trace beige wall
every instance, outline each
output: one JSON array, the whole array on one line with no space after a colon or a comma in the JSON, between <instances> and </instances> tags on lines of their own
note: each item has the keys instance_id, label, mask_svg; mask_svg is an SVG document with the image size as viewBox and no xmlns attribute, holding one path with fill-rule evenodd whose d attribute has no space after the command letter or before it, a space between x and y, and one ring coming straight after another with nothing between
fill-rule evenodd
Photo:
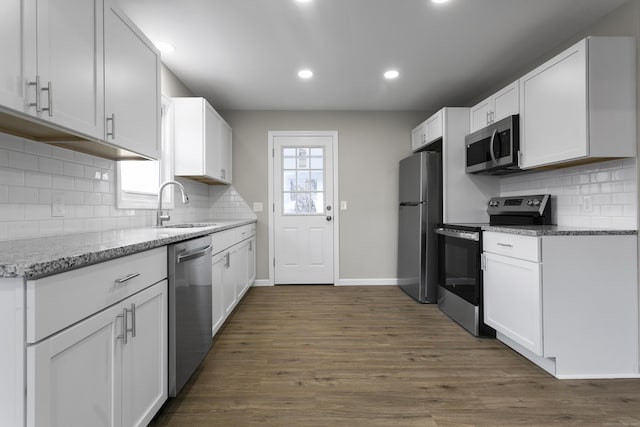
<instances>
[{"instance_id":1,"label":"beige wall","mask_svg":"<svg viewBox=\"0 0 640 427\"><path fill-rule=\"evenodd\" d=\"M178 79L172 71L167 68L164 64L162 64L161 73L161 92L163 96L172 97L193 96L193 93L186 87L182 81Z\"/></svg>"},{"instance_id":2,"label":"beige wall","mask_svg":"<svg viewBox=\"0 0 640 427\"><path fill-rule=\"evenodd\" d=\"M348 211L337 212L340 216L340 279L396 279L398 161L410 154L410 130L427 117L425 112L396 112L294 111L225 111L221 113L233 128L233 174L234 186L251 207L253 202L263 202L265 210L258 213L258 279L268 279L268 168L267 137L268 131L305 130L338 130L339 146L339 177L338 198L348 202Z\"/></svg>"}]
</instances>

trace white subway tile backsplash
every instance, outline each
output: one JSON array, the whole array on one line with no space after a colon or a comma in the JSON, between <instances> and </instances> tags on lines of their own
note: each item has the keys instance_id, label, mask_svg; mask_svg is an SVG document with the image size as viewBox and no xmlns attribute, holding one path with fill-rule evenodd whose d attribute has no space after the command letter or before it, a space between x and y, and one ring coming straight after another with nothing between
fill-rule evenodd
<instances>
[{"instance_id":1,"label":"white subway tile backsplash","mask_svg":"<svg viewBox=\"0 0 640 427\"><path fill-rule=\"evenodd\" d=\"M521 175L500 178L500 196L540 193L547 193L553 196L552 220L554 224L576 226L610 228L637 229L637 167L635 158L610 161L555 170L525 173ZM590 198L590 203L585 202L586 198Z\"/></svg>"},{"instance_id":2,"label":"white subway tile backsplash","mask_svg":"<svg viewBox=\"0 0 640 427\"><path fill-rule=\"evenodd\" d=\"M12 151L8 152L9 167L16 169L29 170L36 171L39 169L38 164L38 157L35 155L29 154L22 152Z\"/></svg>"},{"instance_id":3,"label":"white subway tile backsplash","mask_svg":"<svg viewBox=\"0 0 640 427\"><path fill-rule=\"evenodd\" d=\"M0 167L0 183L7 185L24 185L24 180L25 172L22 170L13 169L9 168L4 168Z\"/></svg>"},{"instance_id":4,"label":"white subway tile backsplash","mask_svg":"<svg viewBox=\"0 0 640 427\"><path fill-rule=\"evenodd\" d=\"M75 185L74 178L65 176L56 176L55 174L52 178L52 188L62 190L70 190L74 189Z\"/></svg>"},{"instance_id":5,"label":"white subway tile backsplash","mask_svg":"<svg viewBox=\"0 0 640 427\"><path fill-rule=\"evenodd\" d=\"M14 204L37 204L39 200L38 193L39 195L38 188L23 187L13 186L9 186L9 198L8 202Z\"/></svg>"},{"instance_id":6,"label":"white subway tile backsplash","mask_svg":"<svg viewBox=\"0 0 640 427\"><path fill-rule=\"evenodd\" d=\"M24 220L25 216L25 206L18 204L0 204L0 220L5 221L20 221Z\"/></svg>"},{"instance_id":7,"label":"white subway tile backsplash","mask_svg":"<svg viewBox=\"0 0 640 427\"><path fill-rule=\"evenodd\" d=\"M11 135L6 134L2 134L0 137L0 148L5 148L10 150L19 151L24 151L24 144L25 140L21 138Z\"/></svg>"},{"instance_id":8,"label":"white subway tile backsplash","mask_svg":"<svg viewBox=\"0 0 640 427\"><path fill-rule=\"evenodd\" d=\"M39 156L50 157L52 152L50 145L40 143L28 140L24 140L24 152L27 153L34 154Z\"/></svg>"},{"instance_id":9,"label":"white subway tile backsplash","mask_svg":"<svg viewBox=\"0 0 640 427\"><path fill-rule=\"evenodd\" d=\"M82 164L66 161L63 164L63 175L81 178L85 177L84 176L84 167Z\"/></svg>"},{"instance_id":10,"label":"white subway tile backsplash","mask_svg":"<svg viewBox=\"0 0 640 427\"><path fill-rule=\"evenodd\" d=\"M52 188L52 177L50 174L46 174L34 172L25 172L25 186L29 187L46 188Z\"/></svg>"},{"instance_id":11,"label":"white subway tile backsplash","mask_svg":"<svg viewBox=\"0 0 640 427\"><path fill-rule=\"evenodd\" d=\"M74 152L60 147L54 146L52 146L51 149L52 151L51 156L54 158L62 160L73 161L74 159ZM1 140L1 135L0 138Z\"/></svg>"},{"instance_id":12,"label":"white subway tile backsplash","mask_svg":"<svg viewBox=\"0 0 640 427\"><path fill-rule=\"evenodd\" d=\"M9 163L8 156L8 151L3 149L0 149L0 166L7 167L8 167Z\"/></svg>"},{"instance_id":13,"label":"white subway tile backsplash","mask_svg":"<svg viewBox=\"0 0 640 427\"><path fill-rule=\"evenodd\" d=\"M92 180L79 178L75 178L74 183L74 189L78 191L92 192L93 190L94 185Z\"/></svg>"},{"instance_id":14,"label":"white subway tile backsplash","mask_svg":"<svg viewBox=\"0 0 640 427\"><path fill-rule=\"evenodd\" d=\"M45 220L51 218L51 207L48 205L25 205L25 220Z\"/></svg>"},{"instance_id":15,"label":"white subway tile backsplash","mask_svg":"<svg viewBox=\"0 0 640 427\"><path fill-rule=\"evenodd\" d=\"M8 193L8 186L6 185L0 185L0 203L8 203L9 198Z\"/></svg>"}]
</instances>

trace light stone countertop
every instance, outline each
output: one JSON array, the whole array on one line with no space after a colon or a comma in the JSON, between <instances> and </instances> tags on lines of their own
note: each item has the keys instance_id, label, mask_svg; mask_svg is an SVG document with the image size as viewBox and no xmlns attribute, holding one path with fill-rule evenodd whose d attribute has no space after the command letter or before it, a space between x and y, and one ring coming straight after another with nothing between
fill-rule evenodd
<instances>
[{"instance_id":1,"label":"light stone countertop","mask_svg":"<svg viewBox=\"0 0 640 427\"><path fill-rule=\"evenodd\" d=\"M11 278L22 277L30 279L51 275L170 244L257 222L253 220L223 221L208 220L194 223L210 223L214 225L201 227L185 228L150 227L144 228L126 229L39 238L0 242L0 278Z\"/></svg>"},{"instance_id":2,"label":"light stone countertop","mask_svg":"<svg viewBox=\"0 0 640 427\"><path fill-rule=\"evenodd\" d=\"M577 236L600 235L637 235L637 230L622 230L578 227L568 226L546 225L525 225L519 226L511 225L499 226L485 225L481 227L483 231L497 232L537 237L546 236Z\"/></svg>"}]
</instances>

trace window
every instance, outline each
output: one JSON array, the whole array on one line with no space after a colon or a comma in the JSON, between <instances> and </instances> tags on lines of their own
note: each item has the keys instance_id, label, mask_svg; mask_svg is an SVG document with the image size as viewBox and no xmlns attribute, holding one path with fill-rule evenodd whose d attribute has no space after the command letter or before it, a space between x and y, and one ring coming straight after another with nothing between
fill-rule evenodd
<instances>
[{"instance_id":1,"label":"window","mask_svg":"<svg viewBox=\"0 0 640 427\"><path fill-rule=\"evenodd\" d=\"M282 157L283 161L283 209L285 215L324 215L324 147L283 147Z\"/></svg>"},{"instance_id":2,"label":"window","mask_svg":"<svg viewBox=\"0 0 640 427\"><path fill-rule=\"evenodd\" d=\"M157 205L159 185L163 182L173 179L173 143L171 139L172 131L172 106L170 98L162 97L161 152L159 161L148 160L132 161L118 161L116 165L117 208L124 209L156 209ZM168 209L173 208L173 192L167 190L163 198L163 208Z\"/></svg>"}]
</instances>

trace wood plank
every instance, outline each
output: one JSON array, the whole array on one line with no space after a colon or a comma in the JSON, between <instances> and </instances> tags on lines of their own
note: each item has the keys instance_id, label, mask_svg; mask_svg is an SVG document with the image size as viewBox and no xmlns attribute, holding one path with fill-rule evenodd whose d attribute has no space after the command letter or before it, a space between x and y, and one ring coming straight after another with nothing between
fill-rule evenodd
<instances>
[{"instance_id":1,"label":"wood plank","mask_svg":"<svg viewBox=\"0 0 640 427\"><path fill-rule=\"evenodd\" d=\"M157 426L367 426L605 426L640 425L640 380L558 380L496 340L473 337L438 310L437 306L417 304L396 287L338 287L316 286L252 287L223 327L205 361L177 399L171 399L151 424Z\"/></svg>"}]
</instances>

